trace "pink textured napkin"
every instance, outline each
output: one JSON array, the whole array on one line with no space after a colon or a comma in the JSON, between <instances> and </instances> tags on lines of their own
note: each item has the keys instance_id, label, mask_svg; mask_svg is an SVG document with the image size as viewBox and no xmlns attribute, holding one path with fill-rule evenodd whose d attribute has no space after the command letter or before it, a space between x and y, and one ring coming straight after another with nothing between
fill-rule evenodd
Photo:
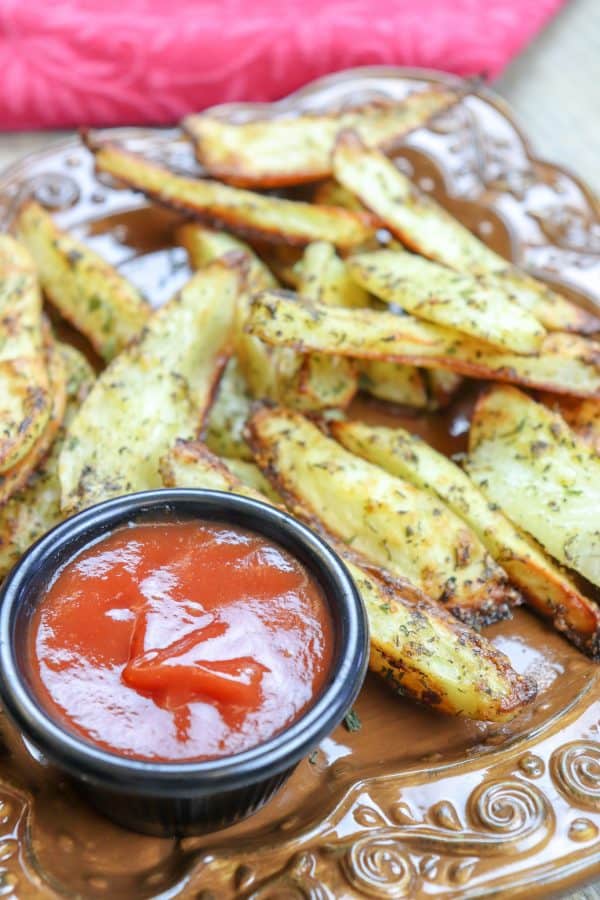
<instances>
[{"instance_id":1,"label":"pink textured napkin","mask_svg":"<svg viewBox=\"0 0 600 900\"><path fill-rule=\"evenodd\" d=\"M561 6L564 0L100 0L0 0L0 128L7 129L137 123L172 123L185 114L227 100L273 100L321 75L357 65L397 64L438 68L464 75L485 74L493 78Z\"/></svg>"}]
</instances>

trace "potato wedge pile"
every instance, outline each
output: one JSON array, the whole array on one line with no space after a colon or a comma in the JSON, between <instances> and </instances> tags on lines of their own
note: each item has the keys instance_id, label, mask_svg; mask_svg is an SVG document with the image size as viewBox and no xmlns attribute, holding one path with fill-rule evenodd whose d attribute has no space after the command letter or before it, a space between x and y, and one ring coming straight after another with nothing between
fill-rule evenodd
<instances>
[{"instance_id":1,"label":"potato wedge pile","mask_svg":"<svg viewBox=\"0 0 600 900\"><path fill-rule=\"evenodd\" d=\"M32 201L21 206L12 237L0 237L0 576L4 576L30 543L68 514L119 494L162 486L193 487L238 493L285 508L324 536L345 559L365 604L371 629L371 667L397 692L444 713L495 722L507 721L531 703L537 690L490 641L486 629L524 603L592 659L600 659L600 610L593 590L600 585L600 455L600 319L501 258L407 179L390 158L406 134L460 98L434 88L393 104L369 104L354 110L233 124L205 113L184 122L208 178L186 177L112 143L91 146L98 172L182 214L175 240L187 250L193 276L176 295L156 312L127 280L81 241L59 230L49 214ZM461 409L460 430L470 429L465 453L456 462L406 428L408 414L416 425L453 422L453 410ZM81 333L105 364L96 374L77 350L59 341L42 315L42 291L49 305ZM367 408L365 394L390 423L400 411L404 427L373 425L356 416ZM299 188L292 192L268 193L272 187ZM477 399L472 416L465 398Z\"/></svg>"}]
</instances>

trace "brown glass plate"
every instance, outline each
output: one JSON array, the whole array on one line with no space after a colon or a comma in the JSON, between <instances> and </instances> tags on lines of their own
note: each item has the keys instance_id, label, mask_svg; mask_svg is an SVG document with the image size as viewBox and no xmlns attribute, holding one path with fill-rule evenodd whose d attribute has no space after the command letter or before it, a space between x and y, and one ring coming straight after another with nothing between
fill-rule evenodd
<instances>
[{"instance_id":1,"label":"brown glass plate","mask_svg":"<svg viewBox=\"0 0 600 900\"><path fill-rule=\"evenodd\" d=\"M234 828L204 837L175 842L132 835L100 817L0 718L0 897L198 898L384 898L548 896L600 874L600 687L597 667L525 610L485 632L510 657L517 670L535 675L541 690L534 707L510 725L496 726L443 718L400 699L370 675L356 706L363 726L353 734L340 727L295 773L289 783L262 812ZM578 179L535 157L505 106L487 91L473 88L455 108L409 137L399 157L403 168L494 248L551 282L590 309L600 303L600 220L593 196ZM172 232L180 218L94 177L90 154L75 139L19 162L0 177L0 226L7 228L19 200L31 194L55 213L59 223L81 236L143 288L153 303L159 304L189 276L184 251L173 247ZM235 118L278 115L357 104L378 97L401 97L426 82L444 82L465 87L458 79L422 71L369 67L320 80L276 105L236 104L219 108L219 115ZM360 401L353 407L356 415L404 423L426 435L439 447L460 449L468 423L460 404L435 421ZM117 129L114 138L181 169L198 171L187 144L177 130Z\"/></svg>"}]
</instances>

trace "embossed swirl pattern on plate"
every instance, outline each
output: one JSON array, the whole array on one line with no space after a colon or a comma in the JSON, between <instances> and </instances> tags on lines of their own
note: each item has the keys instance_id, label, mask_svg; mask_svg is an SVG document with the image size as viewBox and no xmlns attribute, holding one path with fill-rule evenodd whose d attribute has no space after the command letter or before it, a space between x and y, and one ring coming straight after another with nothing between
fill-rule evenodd
<instances>
[{"instance_id":1,"label":"embossed swirl pattern on plate","mask_svg":"<svg viewBox=\"0 0 600 900\"><path fill-rule=\"evenodd\" d=\"M550 763L554 782L565 798L578 807L589 810L600 811L600 746L597 742L585 741L575 741L561 747L553 753Z\"/></svg>"}]
</instances>

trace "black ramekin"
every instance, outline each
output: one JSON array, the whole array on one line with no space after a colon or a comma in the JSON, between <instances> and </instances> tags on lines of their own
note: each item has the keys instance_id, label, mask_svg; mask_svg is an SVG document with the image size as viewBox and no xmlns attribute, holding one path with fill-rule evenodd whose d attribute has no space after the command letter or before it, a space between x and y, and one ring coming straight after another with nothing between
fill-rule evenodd
<instances>
[{"instance_id":1,"label":"black ramekin","mask_svg":"<svg viewBox=\"0 0 600 900\"><path fill-rule=\"evenodd\" d=\"M8 713L22 732L46 758L69 774L99 810L125 827L162 837L198 834L228 826L260 808L287 779L297 764L339 723L354 702L364 678L368 654L368 631L364 609L351 577L339 557L317 535L285 513L254 500L215 491L166 489L134 494L97 505L64 521L36 543L9 574L0 593L0 694ZM161 763L135 760L105 751L58 724L41 706L29 682L26 633L33 610L56 570L92 541L129 522L164 520L165 515L178 519L212 520L235 524L254 531L279 543L302 563L321 586L333 617L335 643L330 678L312 706L294 723L268 741L233 756L201 762Z\"/></svg>"}]
</instances>

